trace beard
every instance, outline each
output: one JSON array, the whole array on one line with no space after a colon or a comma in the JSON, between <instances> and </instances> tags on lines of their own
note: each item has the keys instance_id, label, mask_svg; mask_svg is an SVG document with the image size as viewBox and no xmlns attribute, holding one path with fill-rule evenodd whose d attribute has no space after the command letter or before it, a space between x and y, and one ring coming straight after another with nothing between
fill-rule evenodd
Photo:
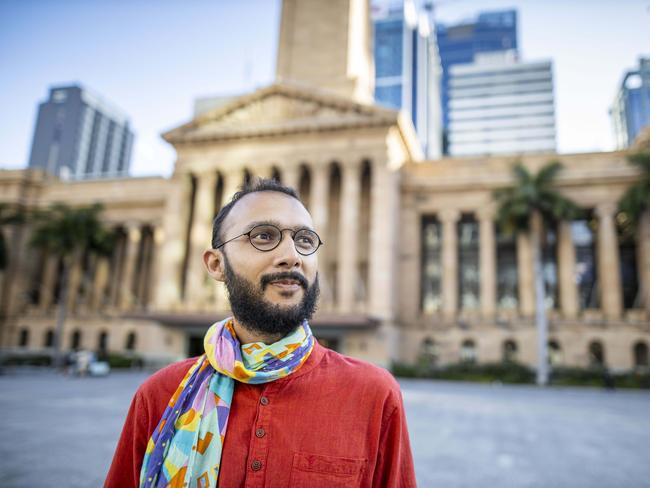
<instances>
[{"instance_id":1,"label":"beard","mask_svg":"<svg viewBox=\"0 0 650 488\"><path fill-rule=\"evenodd\" d=\"M266 275L262 277L258 286L235 273L224 253L225 283L228 293L232 312L237 321L250 332L268 335L279 335L283 337L291 333L305 321L311 318L316 309L319 292L318 273L313 283L310 286L304 276L296 272L283 272ZM271 282L280 279L292 279L298 281L303 289L303 297L299 304L289 306L282 306L271 303L264 298L264 291ZM288 296L282 292L281 295Z\"/></svg>"}]
</instances>

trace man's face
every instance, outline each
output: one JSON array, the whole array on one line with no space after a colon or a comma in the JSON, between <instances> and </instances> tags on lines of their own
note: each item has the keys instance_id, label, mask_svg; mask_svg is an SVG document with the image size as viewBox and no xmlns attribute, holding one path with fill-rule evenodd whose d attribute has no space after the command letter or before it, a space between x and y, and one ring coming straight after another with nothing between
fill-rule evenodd
<instances>
[{"instance_id":1,"label":"man's face","mask_svg":"<svg viewBox=\"0 0 650 488\"><path fill-rule=\"evenodd\" d=\"M235 239L221 248L223 259L221 268L222 276L213 276L225 282L229 292L232 310L236 318L249 328L272 334L286 335L298 326L303 319L308 318L313 314L318 296L317 253L305 256L298 253L289 231L285 230L279 245L271 251L261 251L252 246L247 236ZM221 229L221 241L225 242L261 224L272 224L281 229L313 229L313 223L310 215L299 201L280 192L265 191L247 194L232 208Z\"/></svg>"}]
</instances>

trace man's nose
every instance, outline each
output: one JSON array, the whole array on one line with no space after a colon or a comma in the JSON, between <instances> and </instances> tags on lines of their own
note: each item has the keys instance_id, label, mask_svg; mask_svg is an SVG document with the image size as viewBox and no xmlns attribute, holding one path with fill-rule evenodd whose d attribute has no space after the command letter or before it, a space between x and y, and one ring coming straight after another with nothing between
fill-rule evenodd
<instances>
[{"instance_id":1,"label":"man's nose","mask_svg":"<svg viewBox=\"0 0 650 488\"><path fill-rule=\"evenodd\" d=\"M280 243L276 249L275 265L277 266L291 269L299 267L302 261L302 256L297 252L295 244L289 231L285 231Z\"/></svg>"}]
</instances>

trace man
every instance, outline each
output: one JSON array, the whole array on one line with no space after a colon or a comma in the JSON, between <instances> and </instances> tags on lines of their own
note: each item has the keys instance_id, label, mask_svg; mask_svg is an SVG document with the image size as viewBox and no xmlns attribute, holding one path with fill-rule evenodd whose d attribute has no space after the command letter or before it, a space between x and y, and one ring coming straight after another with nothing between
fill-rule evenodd
<instances>
[{"instance_id":1,"label":"man","mask_svg":"<svg viewBox=\"0 0 650 488\"><path fill-rule=\"evenodd\" d=\"M311 217L293 190L268 179L245 187L218 213L213 226L212 248L202 255L209 276L226 284L234 317L212 325L205 338L205 355L170 365L150 377L137 391L130 408L105 486L119 488L143 486L198 487L216 486L225 487L415 487L415 476L399 386L387 371L324 348L314 340L307 321L315 310L318 294L317 251L323 242L315 231Z\"/></svg>"}]
</instances>

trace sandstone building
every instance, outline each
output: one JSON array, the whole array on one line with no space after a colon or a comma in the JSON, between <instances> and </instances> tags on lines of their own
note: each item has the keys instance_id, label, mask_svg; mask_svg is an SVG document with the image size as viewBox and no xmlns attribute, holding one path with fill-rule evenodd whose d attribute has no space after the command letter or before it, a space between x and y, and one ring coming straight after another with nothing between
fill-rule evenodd
<instances>
[{"instance_id":1,"label":"sandstone building","mask_svg":"<svg viewBox=\"0 0 650 488\"><path fill-rule=\"evenodd\" d=\"M38 209L59 201L78 206L98 202L106 207L102 218L122 236L111 258L86 257L76 264L71 275L70 311L63 337L63 347L136 353L155 363L199 353L203 331L229 313L224 288L209 279L199 257L210 242L211 220L243 181L257 176L272 177L296 188L309 209L325 245L319 250L322 292L319 310L312 324L317 338L342 352L388 366L391 361L414 362L422 357L444 364L461 360L497 361L507 356L532 365L536 362L531 244L524 234L512 239L499 233L494 223L493 189L512 183L511 167L516 157L424 159L410 119L372 103L372 64L367 0L284 0L275 83L204 114L162 135L178 152L173 177L67 182L30 170L0 172L0 201ZM645 215L635 240L619 240L616 213L618 199L639 175L626 161L626 152L524 156L522 162L533 170L556 158L566 166L558 181L558 189L588 210L591 217L575 222L561 222L546 234L544 275L547 286L551 358L555 364L583 366L599 361L619 370L647 365L650 336L650 215ZM10 263L1 280L1 343L4 348L45 349L52 344L56 302L59 296L60 264L55 257L40 254L28 248L29 226L3 228L10 247Z\"/></svg>"}]
</instances>

